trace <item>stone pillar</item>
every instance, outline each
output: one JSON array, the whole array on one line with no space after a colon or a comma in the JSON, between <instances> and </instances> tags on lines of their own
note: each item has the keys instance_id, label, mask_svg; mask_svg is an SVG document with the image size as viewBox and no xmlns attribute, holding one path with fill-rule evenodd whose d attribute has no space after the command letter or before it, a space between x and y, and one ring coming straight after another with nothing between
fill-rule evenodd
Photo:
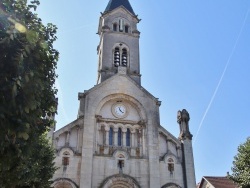
<instances>
[{"instance_id":1,"label":"stone pillar","mask_svg":"<svg viewBox=\"0 0 250 188\"><path fill-rule=\"evenodd\" d=\"M110 128L109 127L105 127L105 141L104 145L107 144L105 145L109 145L109 132Z\"/></svg>"},{"instance_id":2,"label":"stone pillar","mask_svg":"<svg viewBox=\"0 0 250 188\"><path fill-rule=\"evenodd\" d=\"M184 179L185 181L184 183L186 188L191 188L196 187L195 175L194 162L192 144L192 135L189 131L189 121L190 119L189 114L184 108L182 111L178 111L177 116L177 121L180 127L180 131L179 140L181 141L182 145L182 158L184 167L183 168Z\"/></svg>"},{"instance_id":3,"label":"stone pillar","mask_svg":"<svg viewBox=\"0 0 250 188\"><path fill-rule=\"evenodd\" d=\"M138 139L137 137L138 141L136 142L138 142L137 146L140 147L141 145L141 140L142 132L140 128L138 131L138 137L137 135Z\"/></svg>"},{"instance_id":4,"label":"stone pillar","mask_svg":"<svg viewBox=\"0 0 250 188\"><path fill-rule=\"evenodd\" d=\"M126 147L126 135L127 129L126 128L122 128L122 146Z\"/></svg>"},{"instance_id":5,"label":"stone pillar","mask_svg":"<svg viewBox=\"0 0 250 188\"><path fill-rule=\"evenodd\" d=\"M143 155L146 154L145 147L146 149L146 147L145 143L146 145L145 138L145 130L146 129L142 128L142 139L141 150Z\"/></svg>"},{"instance_id":6,"label":"stone pillar","mask_svg":"<svg viewBox=\"0 0 250 188\"><path fill-rule=\"evenodd\" d=\"M77 140L76 149L77 153L79 153L79 149L80 139L80 128L78 125L76 129L77 129Z\"/></svg>"},{"instance_id":7,"label":"stone pillar","mask_svg":"<svg viewBox=\"0 0 250 188\"><path fill-rule=\"evenodd\" d=\"M134 147L135 145L134 141L135 142L134 136L135 138L135 130L133 128L131 131L131 147Z\"/></svg>"}]
</instances>

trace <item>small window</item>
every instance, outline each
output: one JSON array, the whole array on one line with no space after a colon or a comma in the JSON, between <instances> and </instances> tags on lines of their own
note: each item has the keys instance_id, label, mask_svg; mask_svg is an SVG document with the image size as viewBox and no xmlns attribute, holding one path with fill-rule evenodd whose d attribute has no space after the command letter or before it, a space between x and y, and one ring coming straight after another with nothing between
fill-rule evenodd
<instances>
[{"instance_id":1,"label":"small window","mask_svg":"<svg viewBox=\"0 0 250 188\"><path fill-rule=\"evenodd\" d=\"M122 66L126 67L127 65L127 51L124 47L124 49L122 49Z\"/></svg>"},{"instance_id":2,"label":"small window","mask_svg":"<svg viewBox=\"0 0 250 188\"><path fill-rule=\"evenodd\" d=\"M122 131L120 127L118 130L118 146L121 146L122 144Z\"/></svg>"},{"instance_id":3,"label":"small window","mask_svg":"<svg viewBox=\"0 0 250 188\"><path fill-rule=\"evenodd\" d=\"M126 146L130 146L130 129L128 127L126 134Z\"/></svg>"},{"instance_id":4,"label":"small window","mask_svg":"<svg viewBox=\"0 0 250 188\"><path fill-rule=\"evenodd\" d=\"M117 24L115 22L113 25L113 31L117 31Z\"/></svg>"},{"instance_id":5,"label":"small window","mask_svg":"<svg viewBox=\"0 0 250 188\"><path fill-rule=\"evenodd\" d=\"M109 145L113 145L113 128L111 127L109 131Z\"/></svg>"},{"instance_id":6,"label":"small window","mask_svg":"<svg viewBox=\"0 0 250 188\"><path fill-rule=\"evenodd\" d=\"M123 48L116 46L113 52L113 61L114 67L118 67L120 66L127 67L128 65L128 53L127 48L123 47ZM119 45L122 46L122 44Z\"/></svg>"},{"instance_id":7,"label":"small window","mask_svg":"<svg viewBox=\"0 0 250 188\"><path fill-rule=\"evenodd\" d=\"M64 157L63 156L62 161L63 166L68 166L69 164L69 157Z\"/></svg>"},{"instance_id":8,"label":"small window","mask_svg":"<svg viewBox=\"0 0 250 188\"><path fill-rule=\"evenodd\" d=\"M120 65L120 52L118 47L116 47L114 51L114 66L117 67Z\"/></svg>"},{"instance_id":9,"label":"small window","mask_svg":"<svg viewBox=\"0 0 250 188\"><path fill-rule=\"evenodd\" d=\"M128 33L129 29L129 26L126 25L125 28L125 33Z\"/></svg>"}]
</instances>

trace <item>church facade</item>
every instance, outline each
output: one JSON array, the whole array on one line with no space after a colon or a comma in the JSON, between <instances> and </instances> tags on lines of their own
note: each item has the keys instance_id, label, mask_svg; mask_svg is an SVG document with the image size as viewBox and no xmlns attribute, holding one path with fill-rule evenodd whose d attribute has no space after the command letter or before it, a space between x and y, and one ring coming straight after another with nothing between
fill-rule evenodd
<instances>
[{"instance_id":1,"label":"church facade","mask_svg":"<svg viewBox=\"0 0 250 188\"><path fill-rule=\"evenodd\" d=\"M80 104L77 119L60 129L52 133L53 143L56 150L56 156L55 163L58 169L54 175L52 187L57 188L196 188L193 154L192 147L192 136L189 130L189 114L185 109L177 112L177 121L180 127L180 134L178 138L175 137L160 125L159 113L159 109L161 102L141 86L140 62L139 53L139 41L140 33L137 29L137 25L140 20L134 12L128 0L110 0L104 12L100 15L98 33L100 37L100 42L97 49L98 53L98 74L97 85L90 89L78 94Z\"/></svg>"}]
</instances>

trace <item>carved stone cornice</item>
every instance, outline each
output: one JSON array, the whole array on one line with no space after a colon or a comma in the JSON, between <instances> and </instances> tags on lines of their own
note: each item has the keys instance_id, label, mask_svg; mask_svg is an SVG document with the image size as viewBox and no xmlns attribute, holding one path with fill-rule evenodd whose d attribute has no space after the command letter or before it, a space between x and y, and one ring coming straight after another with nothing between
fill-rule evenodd
<instances>
[{"instance_id":1,"label":"carved stone cornice","mask_svg":"<svg viewBox=\"0 0 250 188\"><path fill-rule=\"evenodd\" d=\"M86 94L84 93L79 92L78 95L78 100L82 99L80 98L85 98Z\"/></svg>"},{"instance_id":2,"label":"carved stone cornice","mask_svg":"<svg viewBox=\"0 0 250 188\"><path fill-rule=\"evenodd\" d=\"M142 120L140 121L125 120L123 119L115 119L103 118L102 116L98 115L95 116L97 120L97 122L115 123L120 123L126 125L124 124L137 125L145 126L146 122Z\"/></svg>"}]
</instances>

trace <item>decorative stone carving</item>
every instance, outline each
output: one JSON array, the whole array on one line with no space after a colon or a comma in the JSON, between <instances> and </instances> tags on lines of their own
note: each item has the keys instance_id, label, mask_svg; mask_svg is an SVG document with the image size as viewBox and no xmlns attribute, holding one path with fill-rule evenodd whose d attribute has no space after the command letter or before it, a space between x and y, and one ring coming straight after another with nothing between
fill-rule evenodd
<instances>
[{"instance_id":1,"label":"decorative stone carving","mask_svg":"<svg viewBox=\"0 0 250 188\"><path fill-rule=\"evenodd\" d=\"M126 74L127 72L127 67L125 67L119 66L118 69L118 73L121 74Z\"/></svg>"}]
</instances>

